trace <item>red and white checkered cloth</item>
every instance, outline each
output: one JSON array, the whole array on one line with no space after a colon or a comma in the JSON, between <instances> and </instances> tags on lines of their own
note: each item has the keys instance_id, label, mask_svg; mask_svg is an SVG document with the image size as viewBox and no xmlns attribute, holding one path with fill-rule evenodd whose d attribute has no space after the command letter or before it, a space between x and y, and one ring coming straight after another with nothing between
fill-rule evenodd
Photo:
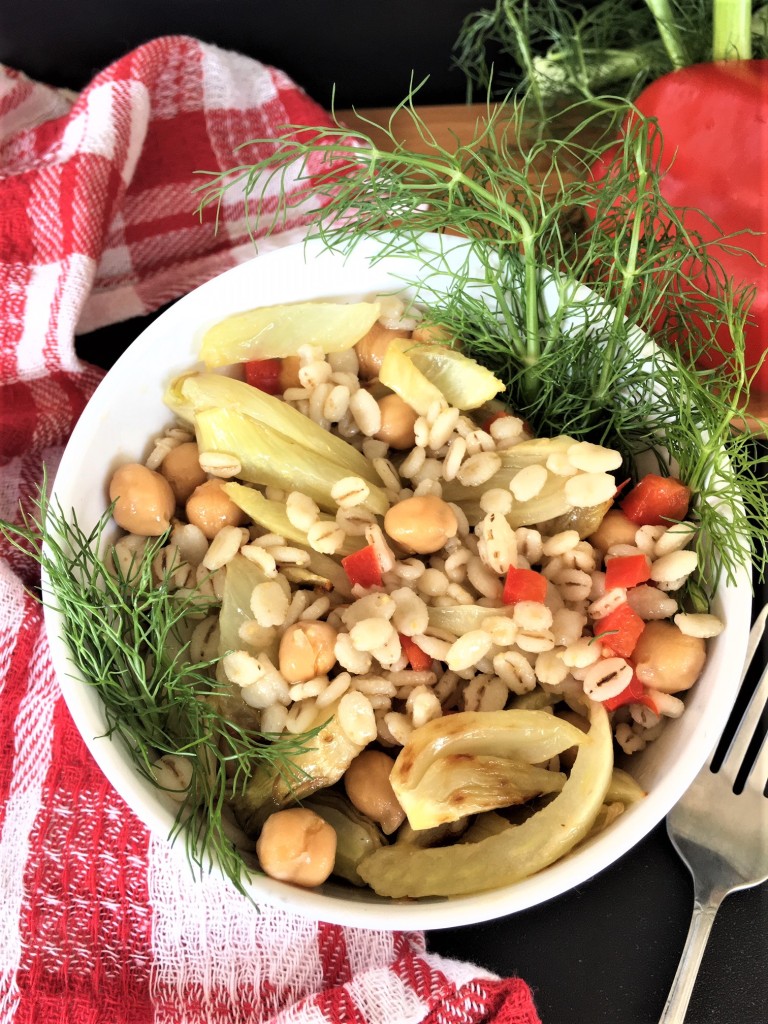
<instances>
[{"instance_id":1,"label":"red and white checkered cloth","mask_svg":"<svg viewBox=\"0 0 768 1024\"><path fill-rule=\"evenodd\" d=\"M481 1021L539 1024L529 989L520 979L499 979L476 967L427 954L422 934L352 929L311 921L264 907L259 914L222 879L195 880L165 842L153 839L103 778L71 722L52 671L40 608L24 589L35 582L35 563L4 547L0 561L0 1021L30 1024L76 1021L80 1024L221 1024L322 1022L468 1024ZM325 114L279 71L185 37L168 37L144 45L101 73L78 98L30 81L18 72L0 68L0 517L13 520L35 492L44 462L52 478L62 447L102 372L76 358L73 335L152 310L253 254L239 195L228 197L217 232L194 216L196 171L227 169L244 139L269 135L285 123L328 124ZM285 226L301 234L300 218Z\"/></svg>"}]
</instances>

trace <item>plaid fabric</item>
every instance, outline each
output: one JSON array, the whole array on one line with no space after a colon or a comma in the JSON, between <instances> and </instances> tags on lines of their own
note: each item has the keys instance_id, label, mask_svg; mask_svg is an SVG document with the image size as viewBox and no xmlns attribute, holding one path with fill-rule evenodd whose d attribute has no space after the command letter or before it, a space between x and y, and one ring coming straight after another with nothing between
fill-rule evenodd
<instances>
[{"instance_id":1,"label":"plaid fabric","mask_svg":"<svg viewBox=\"0 0 768 1024\"><path fill-rule=\"evenodd\" d=\"M235 1022L397 1022L538 1024L530 992L520 979L499 979L472 965L444 960L426 953L423 935L343 928L262 907L259 914L222 879L195 880L165 842L152 839L100 774L67 713L52 672L40 608L24 588L37 583L33 560L4 544L0 560L0 1021L28 1024L65 1022L117 1024L231 1024ZM74 334L150 311L253 254L241 196L231 192L220 212L220 232L194 215L196 170L221 171L236 162L235 149L245 139L273 134L280 124L328 124L324 113L279 71L191 39L171 36L144 45L101 73L78 98L30 81L10 68L0 70L0 518L14 519L36 490L44 464L52 477L69 433L102 374L75 356ZM299 216L287 226L290 241L303 233ZM259 154L253 146L242 154L244 163Z\"/></svg>"}]
</instances>

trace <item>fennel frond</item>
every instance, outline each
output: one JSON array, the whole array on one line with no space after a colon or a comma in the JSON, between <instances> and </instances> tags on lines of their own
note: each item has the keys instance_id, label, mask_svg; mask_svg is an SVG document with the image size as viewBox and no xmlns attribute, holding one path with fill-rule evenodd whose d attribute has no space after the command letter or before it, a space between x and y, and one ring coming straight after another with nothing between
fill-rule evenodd
<instances>
[{"instance_id":1,"label":"fennel frond","mask_svg":"<svg viewBox=\"0 0 768 1024\"><path fill-rule=\"evenodd\" d=\"M642 452L656 453L665 472L670 455L695 493L704 541L716 555L714 582L722 569L729 578L750 558L740 538L768 537L768 500L759 463L747 451L748 440L732 433L732 419L748 398L751 368L744 365L743 329L751 295L732 292L718 264L718 246L690 235L682 216L660 193L654 122L639 118L619 132L592 104L575 105L561 113L557 137L547 139L531 103L512 98L487 110L470 141L448 150L431 137L410 92L398 109L412 119L420 150L407 150L389 126L376 126L388 136L387 149L338 123L334 128L288 127L276 140L254 140L272 150L266 158L211 176L200 187L200 213L219 204L235 182L243 192L254 235L275 231L298 202L306 214L307 188L299 195L277 187L288 169L303 168L314 197L310 230L328 249L348 253L362 237L379 236L381 256L420 253L419 238L426 232L446 232L466 239L464 263L450 268L454 283L444 287L446 265L423 247L423 261L442 282L431 289L429 273L414 285L429 320L446 326L468 352L507 382L506 401L541 434L563 432L619 447L631 468ZM729 320L735 352L724 352L714 336L722 320ZM605 166L599 184L592 177L597 160ZM755 557L764 568L764 544L756 543ZM704 352L710 353L708 370L698 365ZM477 298L478 289L492 296L491 302ZM660 345L647 347L645 333Z\"/></svg>"}]
</instances>

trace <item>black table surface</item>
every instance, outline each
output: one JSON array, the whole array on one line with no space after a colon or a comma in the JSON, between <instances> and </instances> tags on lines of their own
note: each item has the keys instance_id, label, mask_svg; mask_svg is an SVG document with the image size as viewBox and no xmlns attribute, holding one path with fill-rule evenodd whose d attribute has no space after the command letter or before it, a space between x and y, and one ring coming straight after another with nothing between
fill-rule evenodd
<instances>
[{"instance_id":1,"label":"black table surface","mask_svg":"<svg viewBox=\"0 0 768 1024\"><path fill-rule=\"evenodd\" d=\"M250 0L132 0L131 4L108 5L99 0L72 0L63 8L49 0L25 0L20 4L0 4L0 60L48 83L78 89L99 69L141 42L166 33L186 33L282 67L320 103L329 106L334 83L338 107L388 106L401 100L411 75L431 77L420 97L423 103L462 102L466 95L463 79L451 66L451 47L465 15L489 4L489 0L390 0L385 4L351 0ZM681 952L692 910L692 883L661 824L615 865L576 890L533 909L479 925L431 932L427 938L430 951L472 961L503 976L519 975L532 986L543 1024L651 1024L659 1018ZM686 1020L690 1024L764 1024L768 1019L768 886L730 895L718 914ZM78 339L80 356L107 368L149 320L135 320ZM765 586L757 588L756 607L768 598Z\"/></svg>"}]
</instances>

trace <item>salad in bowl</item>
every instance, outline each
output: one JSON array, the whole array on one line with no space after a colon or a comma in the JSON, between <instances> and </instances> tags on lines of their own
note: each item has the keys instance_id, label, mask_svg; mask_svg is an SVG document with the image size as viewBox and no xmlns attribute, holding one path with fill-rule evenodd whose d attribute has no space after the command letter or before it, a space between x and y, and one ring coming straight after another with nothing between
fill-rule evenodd
<instances>
[{"instance_id":1,"label":"salad in bowl","mask_svg":"<svg viewBox=\"0 0 768 1024\"><path fill-rule=\"evenodd\" d=\"M693 601L709 571L696 544L700 529L689 486L656 467L627 482L626 459L617 449L561 433L542 437L500 400L505 382L468 355L402 284L423 266L405 256L372 262L379 244L373 239L345 260L317 245L293 245L230 271L177 303L145 331L106 376L73 434L55 481L48 511L69 510L97 558L78 553L74 567L100 621L86 661L72 645L73 617L48 571L52 599L47 613L54 657L74 719L108 777L147 824L178 841L201 866L213 859L257 902L271 900L329 920L397 927L457 924L507 913L562 892L612 862L660 820L692 779L713 743L737 683L728 667L744 657L751 595L745 572L718 584L706 612ZM449 264L464 256L461 243L421 240Z\"/></svg>"},{"instance_id":2,"label":"salad in bowl","mask_svg":"<svg viewBox=\"0 0 768 1024\"><path fill-rule=\"evenodd\" d=\"M663 818L706 761L735 695L750 622L751 563L766 501L744 438L730 429L749 379L737 349L701 371L694 342L711 343L725 315L738 343L748 306L735 296L696 292L702 253L661 198L643 155L648 140L636 123L615 156L617 173L595 185L585 170L595 155L567 136L542 169L537 145L515 164L492 120L455 156L434 144L427 158L397 148L390 154L347 134L288 133L262 163L212 183L204 198L222 202L233 182L280 226L280 176L304 167L318 201L311 240L257 257L194 290L155 320L112 367L78 422L38 521L21 530L26 542L38 535L52 656L75 722L108 778L148 827L174 841L200 872L216 866L246 895L340 924L397 928L454 926L508 914L564 892L614 862ZM662 344L689 323L690 349Z\"/></svg>"}]
</instances>

